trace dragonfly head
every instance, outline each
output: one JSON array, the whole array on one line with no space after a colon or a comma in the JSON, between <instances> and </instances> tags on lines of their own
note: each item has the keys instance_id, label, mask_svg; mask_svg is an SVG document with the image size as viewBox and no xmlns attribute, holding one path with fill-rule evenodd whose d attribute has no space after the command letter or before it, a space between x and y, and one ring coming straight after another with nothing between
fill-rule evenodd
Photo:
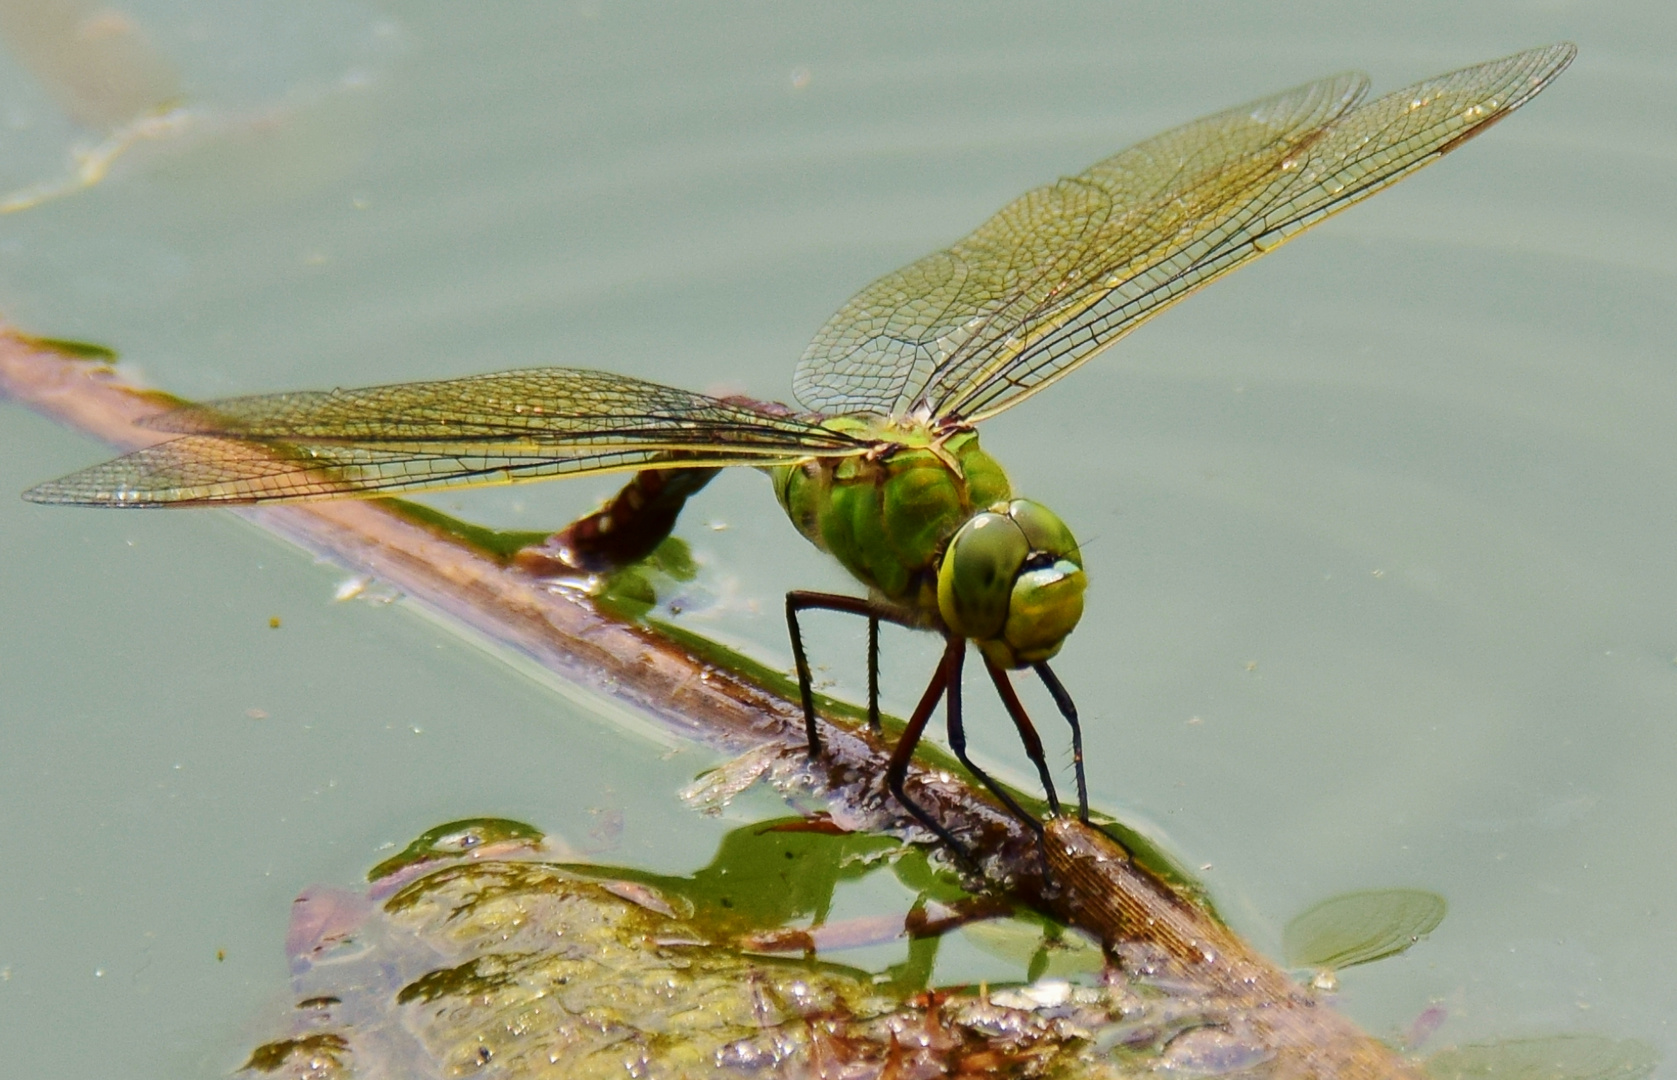
<instances>
[{"instance_id":1,"label":"dragonfly head","mask_svg":"<svg viewBox=\"0 0 1677 1080\"><path fill-rule=\"evenodd\" d=\"M1018 668L1052 658L1081 617L1086 580L1077 543L1064 523L1044 505L1018 498L974 515L958 530L945 551L938 572L938 606L943 619L952 632L973 639L991 661L1005 668Z\"/></svg>"}]
</instances>

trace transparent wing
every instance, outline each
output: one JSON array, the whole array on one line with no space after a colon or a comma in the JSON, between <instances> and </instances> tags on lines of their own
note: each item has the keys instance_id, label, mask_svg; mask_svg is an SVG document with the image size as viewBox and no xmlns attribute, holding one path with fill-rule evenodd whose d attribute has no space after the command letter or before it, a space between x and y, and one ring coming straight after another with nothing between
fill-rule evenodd
<instances>
[{"instance_id":1,"label":"transparent wing","mask_svg":"<svg viewBox=\"0 0 1677 1080\"><path fill-rule=\"evenodd\" d=\"M1034 393L1188 293L1437 158L1529 100L1570 63L1575 48L1565 44L1519 54L1436 78L1354 108L1364 89L1361 75L1338 76L1187 125L1122 152L1081 174L1026 194L961 242L878 281L846 305L815 338L794 381L800 401L821 412L889 413L980 421Z\"/></svg>"},{"instance_id":2,"label":"transparent wing","mask_svg":"<svg viewBox=\"0 0 1677 1080\"><path fill-rule=\"evenodd\" d=\"M33 488L24 496L36 502L109 506L164 506L267 502L500 483L640 468L778 464L812 456L860 453L870 444L758 403L715 398L609 373L549 368L362 389L279 394L230 399L159 414L147 426L186 435Z\"/></svg>"},{"instance_id":3,"label":"transparent wing","mask_svg":"<svg viewBox=\"0 0 1677 1080\"><path fill-rule=\"evenodd\" d=\"M1018 402L1069 371L1159 311L1247 261L1272 250L1304 230L1442 156L1524 104L1567 66L1576 51L1570 44L1524 53L1423 82L1349 111L1277 165L1261 189L1221 203L1210 216L1215 227L1173 228L1174 211L1165 212L1166 229L1143 229L1164 239L1116 266L1102 259L1094 270L1025 309L1011 332L987 335L938 372L927 393L933 415L980 420Z\"/></svg>"},{"instance_id":4,"label":"transparent wing","mask_svg":"<svg viewBox=\"0 0 1677 1080\"><path fill-rule=\"evenodd\" d=\"M1358 100L1366 90L1366 76L1347 72L1203 119L1154 137L1102 161L1080 174L1026 193L958 243L879 279L847 303L816 335L793 378L798 401L817 412L902 415L912 410L938 375L1007 328L1019 326L1025 313L1081 274L1124 261L1165 241L1164 230L1209 230L1215 210L1260 189L1287 155Z\"/></svg>"}]
</instances>

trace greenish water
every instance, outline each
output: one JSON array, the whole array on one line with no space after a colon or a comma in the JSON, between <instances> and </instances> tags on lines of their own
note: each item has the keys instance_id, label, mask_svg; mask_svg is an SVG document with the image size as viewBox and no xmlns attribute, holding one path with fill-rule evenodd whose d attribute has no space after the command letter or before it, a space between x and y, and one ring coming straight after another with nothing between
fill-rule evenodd
<instances>
[{"instance_id":1,"label":"greenish water","mask_svg":"<svg viewBox=\"0 0 1677 1080\"><path fill-rule=\"evenodd\" d=\"M1092 606L1056 668L1084 709L1093 801L1149 830L1202 875L1237 928L1276 954L1288 919L1334 893L1399 886L1442 893L1450 914L1408 955L1343 974L1341 1005L1376 1033L1395 1034L1435 1003L1448 1015L1433 1045L1577 1030L1648 1041L1675 1057L1677 737L1677 357L1676 12L1661 4L1304 5L802 6L162 4L123 7L175 71L191 118L181 134L136 146L98 187L0 219L0 314L34 333L109 344L152 383L188 397L403 380L556 362L783 399L802 346L833 309L872 278L961 235L1016 194L1174 123L1348 66L1368 69L1378 91L1535 44L1576 40L1577 64L1528 109L1442 163L1168 313L1052 391L985 425L985 446L1085 539ZM42 1076L223 1074L268 1033L257 1019L287 995L283 936L293 896L314 881L349 883L426 828L461 817L506 816L664 874L696 870L729 826L682 809L674 792L711 758L658 743L397 604L332 601L343 571L314 563L228 515L79 512L32 506L5 495L101 458L103 449L11 405L0 409L0 1056ZM787 587L851 588L779 515L764 479L744 472L719 479L691 508L681 531L702 563L680 621L788 665L779 597ZM0 64L0 187L19 189L62 174L73 141L93 142L18 63ZM437 498L439 508L506 528L542 529L589 507L612 485L587 480ZM888 640L887 704L910 705L937 648L908 637ZM839 621L811 635L841 691L861 688L861 634ZM1024 777L1003 716L974 697L974 743Z\"/></svg>"}]
</instances>

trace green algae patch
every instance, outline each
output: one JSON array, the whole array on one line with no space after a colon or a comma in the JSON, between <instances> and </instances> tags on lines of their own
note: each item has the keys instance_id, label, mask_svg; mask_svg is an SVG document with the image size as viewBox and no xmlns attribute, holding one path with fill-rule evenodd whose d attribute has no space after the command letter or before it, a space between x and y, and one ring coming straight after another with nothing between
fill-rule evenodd
<instances>
[{"instance_id":1,"label":"green algae patch","mask_svg":"<svg viewBox=\"0 0 1677 1080\"><path fill-rule=\"evenodd\" d=\"M374 500L399 516L484 554L505 566L520 550L539 544L550 536L545 532L495 530L466 522L426 505L404 499L387 498Z\"/></svg>"},{"instance_id":2,"label":"green algae patch","mask_svg":"<svg viewBox=\"0 0 1677 1080\"><path fill-rule=\"evenodd\" d=\"M289 1076L329 1076L350 1075L344 1072L350 1044L343 1036L332 1033L320 1033L314 1035L285 1039L266 1044L255 1049L241 1070L249 1072L274 1073L284 1070Z\"/></svg>"},{"instance_id":3,"label":"green algae patch","mask_svg":"<svg viewBox=\"0 0 1677 1080\"><path fill-rule=\"evenodd\" d=\"M520 962L534 959L529 955L519 956L496 955L475 958L459 966L432 971L401 988L396 997L397 1005L405 1005L415 1001L426 1004L451 998L469 998L502 990L514 982Z\"/></svg>"},{"instance_id":4,"label":"green algae patch","mask_svg":"<svg viewBox=\"0 0 1677 1080\"><path fill-rule=\"evenodd\" d=\"M440 859L459 857L493 845L513 843L535 848L545 839L544 834L533 826L512 820L492 818L470 818L444 824L424 833L399 854L376 865L367 875L369 882L376 882L411 867Z\"/></svg>"},{"instance_id":5,"label":"green algae patch","mask_svg":"<svg viewBox=\"0 0 1677 1080\"><path fill-rule=\"evenodd\" d=\"M74 359L107 365L115 364L119 358L118 352L110 347L94 343L61 338L15 334L18 340L33 347L57 353Z\"/></svg>"}]
</instances>

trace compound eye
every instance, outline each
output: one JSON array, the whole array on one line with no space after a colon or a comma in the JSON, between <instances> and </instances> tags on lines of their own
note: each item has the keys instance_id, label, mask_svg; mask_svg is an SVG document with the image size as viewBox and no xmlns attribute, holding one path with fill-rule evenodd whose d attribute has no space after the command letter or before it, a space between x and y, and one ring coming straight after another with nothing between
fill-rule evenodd
<instances>
[{"instance_id":1,"label":"compound eye","mask_svg":"<svg viewBox=\"0 0 1677 1080\"><path fill-rule=\"evenodd\" d=\"M1060 518L1045 506L1032 500L1016 499L1007 505L1007 514L1019 527L1029 542L1032 552L1051 556L1053 560L1066 559L1082 567L1081 555L1076 542L1069 529Z\"/></svg>"},{"instance_id":2,"label":"compound eye","mask_svg":"<svg viewBox=\"0 0 1677 1080\"><path fill-rule=\"evenodd\" d=\"M1015 578L1031 554L1032 546L1021 529L1008 515L984 511L967 520L951 541L939 568L938 597L940 612L949 628L958 635L981 640L998 636L1005 626Z\"/></svg>"},{"instance_id":3,"label":"compound eye","mask_svg":"<svg viewBox=\"0 0 1677 1080\"><path fill-rule=\"evenodd\" d=\"M1081 617L1086 580L1083 569L1069 559L1059 559L1046 566L1028 569L1019 575L1011 594L1009 612L1003 636L1012 654L1010 666L1017 667L1048 659L1056 654Z\"/></svg>"}]
</instances>

